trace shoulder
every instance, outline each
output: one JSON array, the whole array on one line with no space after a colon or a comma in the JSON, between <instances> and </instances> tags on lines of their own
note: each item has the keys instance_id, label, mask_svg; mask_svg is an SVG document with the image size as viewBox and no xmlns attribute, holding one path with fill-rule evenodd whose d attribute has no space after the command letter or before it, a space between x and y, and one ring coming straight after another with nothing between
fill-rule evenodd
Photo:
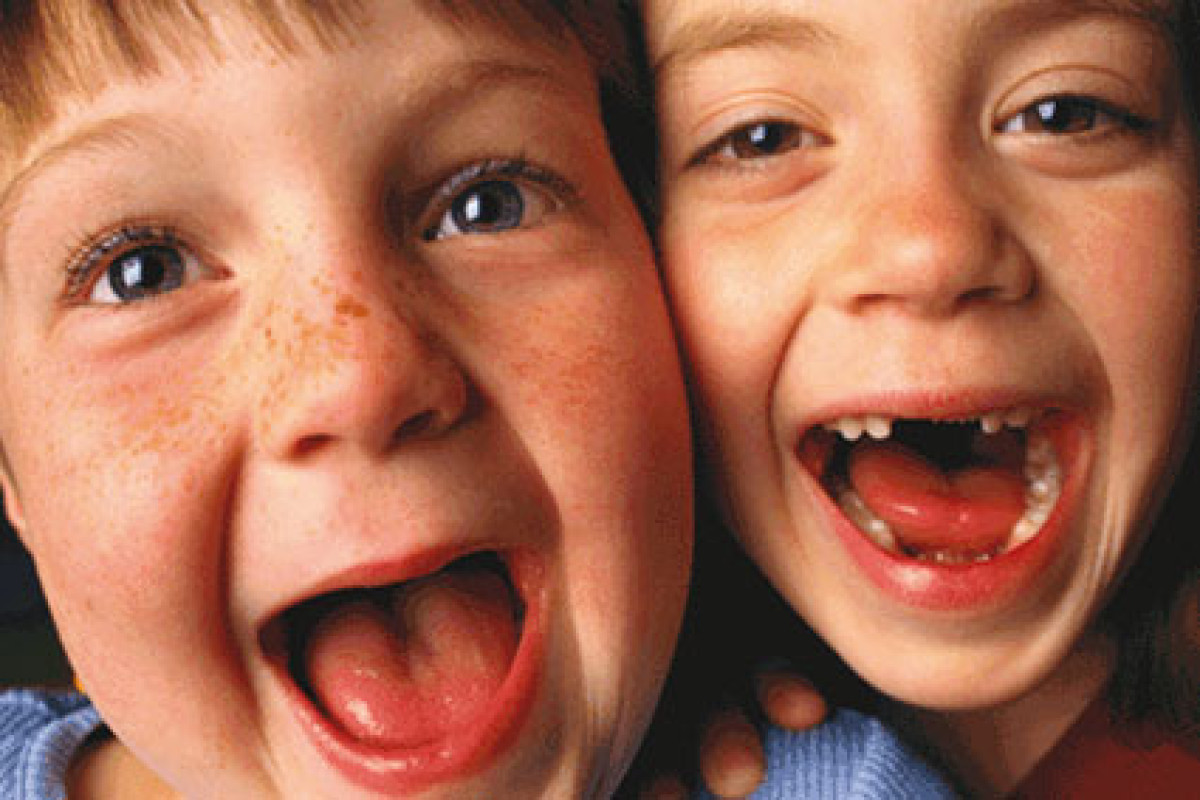
<instances>
[{"instance_id":1,"label":"shoulder","mask_svg":"<svg viewBox=\"0 0 1200 800\"><path fill-rule=\"evenodd\" d=\"M878 719L845 709L837 711L824 723L808 731L795 732L772 728L766 736L767 780L755 798L854 798L858 800L873 798L952 798L957 796L946 781L927 765Z\"/></svg>"},{"instance_id":2,"label":"shoulder","mask_svg":"<svg viewBox=\"0 0 1200 800\"><path fill-rule=\"evenodd\" d=\"M83 696L73 692L57 692L25 689L0 692L0 797L16 800L56 800L64 795L64 779L72 757L89 735L102 725L98 713Z\"/></svg>"}]
</instances>

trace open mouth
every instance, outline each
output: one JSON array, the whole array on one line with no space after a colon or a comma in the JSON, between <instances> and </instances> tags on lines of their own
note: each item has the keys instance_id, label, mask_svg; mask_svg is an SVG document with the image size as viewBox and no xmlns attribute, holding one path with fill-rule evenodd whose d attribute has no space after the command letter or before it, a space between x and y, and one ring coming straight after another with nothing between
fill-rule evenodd
<instances>
[{"instance_id":1,"label":"open mouth","mask_svg":"<svg viewBox=\"0 0 1200 800\"><path fill-rule=\"evenodd\" d=\"M263 647L270 659L287 678L302 717L318 745L351 777L375 788L411 788L468 771L504 742L505 734L517 729L531 700L537 661L526 593L529 589L513 562L521 559L489 551L464 555L430 573L388 585L336 590L298 603L273 619L262 632Z\"/></svg>"},{"instance_id":2,"label":"open mouth","mask_svg":"<svg viewBox=\"0 0 1200 800\"><path fill-rule=\"evenodd\" d=\"M1021 407L950 420L913 419L873 416L836 419L805 433L800 446L801 460L843 514L864 537L889 554L933 565L982 565L1009 554L1038 537L1058 505L1065 479L1063 427L1068 415L1062 411Z\"/></svg>"}]
</instances>

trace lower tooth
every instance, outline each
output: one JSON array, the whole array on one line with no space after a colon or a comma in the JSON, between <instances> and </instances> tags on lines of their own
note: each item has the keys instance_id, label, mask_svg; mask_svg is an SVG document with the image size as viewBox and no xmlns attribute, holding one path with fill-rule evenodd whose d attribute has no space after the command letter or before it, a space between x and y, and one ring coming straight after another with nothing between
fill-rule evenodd
<instances>
[{"instance_id":1,"label":"lower tooth","mask_svg":"<svg viewBox=\"0 0 1200 800\"><path fill-rule=\"evenodd\" d=\"M1011 549L1024 543L1032 539L1040 529L1040 524L1034 522L1026 519L1021 519L1014 527L1011 537L1006 549Z\"/></svg>"},{"instance_id":2,"label":"lower tooth","mask_svg":"<svg viewBox=\"0 0 1200 800\"><path fill-rule=\"evenodd\" d=\"M859 495L851 489L847 488L838 493L839 504L846 515L853 523L879 546L895 553L897 546L895 538L890 528L885 521L875 516L866 505Z\"/></svg>"},{"instance_id":3,"label":"lower tooth","mask_svg":"<svg viewBox=\"0 0 1200 800\"><path fill-rule=\"evenodd\" d=\"M1037 432L1029 432L1027 442L1026 467L1037 466L1057 465L1057 459L1052 444L1045 435Z\"/></svg>"},{"instance_id":4,"label":"lower tooth","mask_svg":"<svg viewBox=\"0 0 1200 800\"><path fill-rule=\"evenodd\" d=\"M1037 432L1030 432L1028 440L1024 472L1028 482L1025 512L1015 525L1009 541L1002 552L1007 552L1033 539L1048 519L1056 505L1061 491L1061 468L1053 446L1045 435Z\"/></svg>"}]
</instances>

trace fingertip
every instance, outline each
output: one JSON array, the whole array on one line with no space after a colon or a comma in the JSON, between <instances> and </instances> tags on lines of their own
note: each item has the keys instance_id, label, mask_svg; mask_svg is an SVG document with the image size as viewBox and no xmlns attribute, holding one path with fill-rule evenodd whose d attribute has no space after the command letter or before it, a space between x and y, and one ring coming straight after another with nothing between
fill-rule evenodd
<instances>
[{"instance_id":1,"label":"fingertip","mask_svg":"<svg viewBox=\"0 0 1200 800\"><path fill-rule=\"evenodd\" d=\"M802 731L812 728L824 720L828 713L828 708L824 699L808 681L792 673L773 671L759 675L757 686L759 701L769 720L778 727L794 731Z\"/></svg>"},{"instance_id":2,"label":"fingertip","mask_svg":"<svg viewBox=\"0 0 1200 800\"><path fill-rule=\"evenodd\" d=\"M704 735L700 749L701 774L710 792L722 798L740 798L748 796L758 788L765 776L765 761L760 732L737 712L725 712L710 724Z\"/></svg>"}]
</instances>

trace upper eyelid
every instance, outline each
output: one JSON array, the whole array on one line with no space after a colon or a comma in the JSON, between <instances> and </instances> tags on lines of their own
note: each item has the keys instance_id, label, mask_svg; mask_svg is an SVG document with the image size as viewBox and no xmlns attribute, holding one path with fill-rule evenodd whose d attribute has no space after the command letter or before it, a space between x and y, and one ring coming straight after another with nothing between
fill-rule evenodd
<instances>
[{"instance_id":1,"label":"upper eyelid","mask_svg":"<svg viewBox=\"0 0 1200 800\"><path fill-rule=\"evenodd\" d=\"M430 203L448 203L463 191L482 181L506 178L532 180L545 185L565 195L574 194L574 188L570 183L556 173L530 161L524 155L511 158L490 158L472 162L452 172L449 177L438 181L430 193Z\"/></svg>"},{"instance_id":2,"label":"upper eyelid","mask_svg":"<svg viewBox=\"0 0 1200 800\"><path fill-rule=\"evenodd\" d=\"M1057 99L1072 99L1091 104L1132 130L1146 131L1163 127L1173 112L1165 91L1148 75L1140 80L1134 76L1104 65L1085 63L1071 63L1051 66L1031 72L1006 89L990 106L990 130L998 133L1013 119L1041 103Z\"/></svg>"}]
</instances>

